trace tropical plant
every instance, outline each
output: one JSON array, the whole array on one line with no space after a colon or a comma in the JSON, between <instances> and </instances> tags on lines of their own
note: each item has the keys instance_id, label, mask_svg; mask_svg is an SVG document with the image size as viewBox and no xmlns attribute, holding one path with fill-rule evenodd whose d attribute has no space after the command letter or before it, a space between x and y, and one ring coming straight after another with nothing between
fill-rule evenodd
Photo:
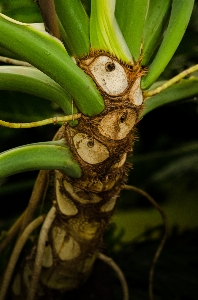
<instances>
[{"instance_id":1,"label":"tropical plant","mask_svg":"<svg viewBox=\"0 0 198 300\"><path fill-rule=\"evenodd\" d=\"M16 243L2 277L0 300L10 297L8 290L11 283L13 296L21 299L61 298L63 293L77 288L85 283L91 273L97 257L115 267L124 287L124 297L128 300L128 292L122 272L110 259L100 252L103 234L111 219L118 195L122 189L135 189L125 185L130 165L130 156L132 152L136 125L141 118L157 107L198 95L197 77L182 78L198 70L197 64L169 80L164 82L156 82L174 54L188 25L194 4L193 0L138 0L128 1L114 0L71 1L58 0L52 1L38 1L45 25L45 29L39 25L23 23L15 20L3 14L0 15L0 48L2 55L1 61L10 63L0 67L0 89L27 93L51 101L60 107L64 114L40 121L36 120L31 123L21 123L0 121L0 125L13 128L28 128L53 123L64 122L54 137L53 141L39 142L18 147L0 154L0 177L4 178L17 173L32 170L41 170L36 181L28 206L9 231L3 234L0 248L2 252L17 235ZM39 114L46 119L46 111L55 114L47 101L39 100L35 105L40 106L40 101L44 101L46 110ZM26 246L17 269L18 258L25 243ZM153 299L152 281L149 286L150 299ZM34 231L41 225L40 234ZM162 248L155 255L156 260ZM160 246L164 244L166 233Z\"/></svg>"}]
</instances>

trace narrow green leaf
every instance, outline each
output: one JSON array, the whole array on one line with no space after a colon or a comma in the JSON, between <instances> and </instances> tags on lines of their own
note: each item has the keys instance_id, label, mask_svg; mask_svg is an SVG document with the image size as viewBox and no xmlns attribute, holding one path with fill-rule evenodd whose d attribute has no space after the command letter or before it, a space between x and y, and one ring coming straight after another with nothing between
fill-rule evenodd
<instances>
[{"instance_id":1,"label":"narrow green leaf","mask_svg":"<svg viewBox=\"0 0 198 300\"><path fill-rule=\"evenodd\" d=\"M87 55L90 51L89 32L89 19L86 13L80 0L66 0L68 1L62 0L55 0L55 4L57 15L66 33L71 46L70 50L71 54L79 57Z\"/></svg>"},{"instance_id":2,"label":"narrow green leaf","mask_svg":"<svg viewBox=\"0 0 198 300\"><path fill-rule=\"evenodd\" d=\"M194 4L194 0L173 0L172 5L172 9L169 23L164 38L160 47L154 59L149 68L149 71L146 76L142 78L141 85L141 89L146 89L150 87L156 80L163 71L172 57L178 46L184 34L190 18Z\"/></svg>"},{"instance_id":3,"label":"narrow green leaf","mask_svg":"<svg viewBox=\"0 0 198 300\"><path fill-rule=\"evenodd\" d=\"M115 8L115 0L92 0L91 3L90 31L90 35L91 47L95 50L104 50L109 52L113 55L122 60L128 63L133 63L132 57L127 45L121 32L117 22L114 14Z\"/></svg>"},{"instance_id":4,"label":"narrow green leaf","mask_svg":"<svg viewBox=\"0 0 198 300\"><path fill-rule=\"evenodd\" d=\"M0 45L19 55L25 60L46 74L55 81L60 84L60 86L68 91L74 99L77 106L82 113L86 115L92 116L101 112L104 108L104 102L92 79L79 68L75 64L69 56L61 43L56 39L46 33L40 32L27 24L17 22L1 14L0 15Z\"/></svg>"},{"instance_id":5,"label":"narrow green leaf","mask_svg":"<svg viewBox=\"0 0 198 300\"><path fill-rule=\"evenodd\" d=\"M193 97L198 96L198 78L193 76L188 79L184 79L182 80L178 83L170 87L158 94L149 98L145 101L145 108L140 117L140 118L144 116L151 111L163 105L170 104L181 100L186 99Z\"/></svg>"},{"instance_id":6,"label":"narrow green leaf","mask_svg":"<svg viewBox=\"0 0 198 300\"><path fill-rule=\"evenodd\" d=\"M0 66L0 90L8 90L17 91L34 95L54 102L58 104L63 110L66 115L72 114L72 97L58 84L53 80L39 70L32 67L12 66ZM77 113L76 109L74 109L73 113Z\"/></svg>"},{"instance_id":7,"label":"narrow green leaf","mask_svg":"<svg viewBox=\"0 0 198 300\"><path fill-rule=\"evenodd\" d=\"M143 30L148 9L149 1L151 0L117 0L116 3L116 8L115 15L117 20L126 42L133 57L136 62L139 58L141 53L142 40L143 34Z\"/></svg>"},{"instance_id":8,"label":"narrow green leaf","mask_svg":"<svg viewBox=\"0 0 198 300\"><path fill-rule=\"evenodd\" d=\"M149 4L149 8L144 28L143 37L143 50L142 52L143 56L142 65L144 66L148 65L148 64L154 53L154 52L160 44L163 38L163 34L168 24L171 5L172 0L161 0L163 1L155 0L150 0Z\"/></svg>"},{"instance_id":9,"label":"narrow green leaf","mask_svg":"<svg viewBox=\"0 0 198 300\"><path fill-rule=\"evenodd\" d=\"M78 179L81 175L81 169L78 163L74 160L71 152L66 144L65 139L58 141L39 143L27 145L9 150L4 152L0 154L0 178L6 177L14 174L27 171L44 169L51 170L60 170L67 174L67 175Z\"/></svg>"},{"instance_id":10,"label":"narrow green leaf","mask_svg":"<svg viewBox=\"0 0 198 300\"><path fill-rule=\"evenodd\" d=\"M0 91L0 119L3 120L17 123L26 123L34 121L38 121L46 119L50 117L53 117L56 112L56 108L48 100L39 98L32 95L23 93L7 91ZM22 133L19 129L16 133L16 130L9 130L11 138L17 136L15 137L22 135ZM6 137L6 133L3 131L7 131L7 129L0 126L0 139L4 141L4 132ZM1 147L3 147L4 143L0 142L0 153L2 151Z\"/></svg>"},{"instance_id":11,"label":"narrow green leaf","mask_svg":"<svg viewBox=\"0 0 198 300\"><path fill-rule=\"evenodd\" d=\"M21 60L21 58L12 52L3 47L0 46L0 55L6 57L17 59Z\"/></svg>"},{"instance_id":12,"label":"narrow green leaf","mask_svg":"<svg viewBox=\"0 0 198 300\"><path fill-rule=\"evenodd\" d=\"M57 18L59 27L61 38L62 41L66 50L71 57L73 52L74 54L75 52L75 51L71 42L65 30L64 29L62 24L58 17Z\"/></svg>"}]
</instances>

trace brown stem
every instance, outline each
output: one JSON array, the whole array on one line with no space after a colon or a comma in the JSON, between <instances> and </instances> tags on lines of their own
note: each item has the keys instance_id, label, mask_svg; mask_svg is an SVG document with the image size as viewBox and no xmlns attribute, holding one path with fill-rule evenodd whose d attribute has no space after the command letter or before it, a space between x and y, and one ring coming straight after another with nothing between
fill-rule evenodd
<instances>
[{"instance_id":1,"label":"brown stem","mask_svg":"<svg viewBox=\"0 0 198 300\"><path fill-rule=\"evenodd\" d=\"M54 0L38 0L36 1L40 9L42 17L44 21L46 29L50 34L59 39L60 39L60 32L59 30L57 18L55 9Z\"/></svg>"}]
</instances>

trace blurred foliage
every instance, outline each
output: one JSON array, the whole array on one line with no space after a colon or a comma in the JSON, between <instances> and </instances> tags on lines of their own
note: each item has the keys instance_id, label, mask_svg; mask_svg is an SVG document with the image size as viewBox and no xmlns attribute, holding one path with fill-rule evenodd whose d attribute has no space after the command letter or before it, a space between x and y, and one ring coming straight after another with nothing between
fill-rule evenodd
<instances>
[{"instance_id":1,"label":"blurred foliage","mask_svg":"<svg viewBox=\"0 0 198 300\"><path fill-rule=\"evenodd\" d=\"M154 299L159 300L195 300L198 298L197 282L197 271L198 265L197 246L195 242L198 233L198 229L187 230L180 234L174 227L157 264L154 279ZM151 263L155 250L158 245L158 241L150 239L155 231L159 230L159 228L144 232L144 242L140 238L128 243L121 243L120 248L121 246L122 251L114 251L109 253L116 261L121 268L125 275L129 286L130 299L140 300L144 300L148 299L148 275ZM114 285L117 287L116 291L117 299L121 299L121 294L118 282Z\"/></svg>"},{"instance_id":2,"label":"blurred foliage","mask_svg":"<svg viewBox=\"0 0 198 300\"><path fill-rule=\"evenodd\" d=\"M39 10L37 6L35 1L29 0L0 0L0 11L10 17L22 22L33 23L42 22L42 19L40 15Z\"/></svg>"},{"instance_id":3,"label":"blurred foliage","mask_svg":"<svg viewBox=\"0 0 198 300\"><path fill-rule=\"evenodd\" d=\"M159 108L148 114L139 122L136 137L133 156L129 159L133 165L129 178L129 184L135 185L150 193L161 205L167 214L171 229L171 233L168 241L157 265L154 281L155 300L198 300L198 250L197 246L198 226L198 204L197 200L198 190L198 97L189 100ZM145 199L136 194L123 191L119 199L114 219L105 237L106 246L109 255L113 257L122 269L125 274L129 284L131 299L136 300L148 299L147 291L149 267L158 244L161 220L158 214ZM54 116L63 113L49 101L28 95L13 92L1 91L0 96L0 118L7 121L26 122ZM9 228L11 221L26 207L37 172L30 172L16 175L3 179L0 183L0 227ZM159 79L167 80L189 67L198 63L198 0L196 0L192 18L184 37L173 58ZM49 125L40 128L24 129L16 129L0 128L0 152L20 145L52 139L59 126ZM0 11L15 19L25 22L40 22L41 18L36 3L31 0L0 0ZM121 299L121 291L117 278L113 279L114 299ZM90 0L82 0L88 12ZM114 276L112 271L108 267L103 276L108 272Z\"/></svg>"}]
</instances>

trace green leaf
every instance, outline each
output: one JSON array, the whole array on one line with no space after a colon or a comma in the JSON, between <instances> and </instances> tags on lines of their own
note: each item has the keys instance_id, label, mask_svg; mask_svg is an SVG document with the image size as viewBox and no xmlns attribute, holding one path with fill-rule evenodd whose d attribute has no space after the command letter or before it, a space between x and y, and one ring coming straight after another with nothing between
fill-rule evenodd
<instances>
[{"instance_id":1,"label":"green leaf","mask_svg":"<svg viewBox=\"0 0 198 300\"><path fill-rule=\"evenodd\" d=\"M158 94L149 98L145 101L145 108L140 117L142 117L151 111L163 105L164 105L176 102L181 100L190 98L198 95L198 78L193 76L188 79L184 79L182 80L178 83L170 87Z\"/></svg>"},{"instance_id":2,"label":"green leaf","mask_svg":"<svg viewBox=\"0 0 198 300\"><path fill-rule=\"evenodd\" d=\"M72 1L74 0L55 0L55 5L57 14L60 21L65 31L71 46L70 50L71 54L79 57L87 55L90 51L89 32L89 20L87 15L80 1L78 0Z\"/></svg>"},{"instance_id":3,"label":"green leaf","mask_svg":"<svg viewBox=\"0 0 198 300\"><path fill-rule=\"evenodd\" d=\"M0 91L0 119L6 121L18 123L23 123L34 122L46 119L50 117L56 116L57 110L57 105L52 105L51 101L44 99L28 94L10 91ZM13 129L9 129L11 136L17 136L22 134L18 133L22 130L17 131L13 131ZM0 127L0 136L2 140L4 139L2 135L6 130L6 128ZM1 146L5 143L1 143L0 148L1 153ZM58 112L59 114L59 109Z\"/></svg>"},{"instance_id":4,"label":"green leaf","mask_svg":"<svg viewBox=\"0 0 198 300\"><path fill-rule=\"evenodd\" d=\"M62 24L58 17L57 18L58 24L60 32L61 38L62 41L66 50L71 57L73 52L74 54L75 52L75 51L73 47L73 45L70 40L65 30L64 29Z\"/></svg>"},{"instance_id":5,"label":"green leaf","mask_svg":"<svg viewBox=\"0 0 198 300\"><path fill-rule=\"evenodd\" d=\"M33 170L47 169L48 170L60 170L67 174L67 175L78 179L81 175L81 169L78 163L74 160L71 152L64 139L61 140L50 142L32 144L15 148L11 150L6 151L0 154L0 178L6 177L18 173Z\"/></svg>"},{"instance_id":6,"label":"green leaf","mask_svg":"<svg viewBox=\"0 0 198 300\"><path fill-rule=\"evenodd\" d=\"M41 15L38 7L35 2L37 1L27 0L0 0L1 10L2 13L18 21L30 23L37 23L42 21Z\"/></svg>"},{"instance_id":7,"label":"green leaf","mask_svg":"<svg viewBox=\"0 0 198 300\"><path fill-rule=\"evenodd\" d=\"M184 34L190 18L194 4L194 0L173 0L172 5L172 9L170 19L167 30L166 30L164 38L160 47L154 59L149 68L147 75L142 78L141 85L141 89L146 89L150 87L156 80L163 71L169 62L177 48Z\"/></svg>"},{"instance_id":8,"label":"green leaf","mask_svg":"<svg viewBox=\"0 0 198 300\"><path fill-rule=\"evenodd\" d=\"M92 0L91 3L90 31L90 35L91 47L95 50L103 50L107 51L111 54L116 56L119 59L128 63L133 63L132 57L127 45L121 32L117 22L114 14L115 8L115 0Z\"/></svg>"},{"instance_id":9,"label":"green leaf","mask_svg":"<svg viewBox=\"0 0 198 300\"><path fill-rule=\"evenodd\" d=\"M82 113L89 116L95 115L101 112L104 108L104 102L92 79L79 68L75 64L66 52L65 48L63 46L61 42L46 33L40 32L27 24L17 22L1 14L0 15L0 45L19 55L25 60L46 74L55 81L60 84L60 86L68 91L74 99L77 106Z\"/></svg>"},{"instance_id":10,"label":"green leaf","mask_svg":"<svg viewBox=\"0 0 198 300\"><path fill-rule=\"evenodd\" d=\"M169 16L171 5L172 0L161 0L163 1L155 0L150 0L148 13L146 19L143 35L143 52L142 50L143 59L141 64L144 66L148 65L149 62L156 49L160 44L163 37L164 30L166 29L169 20Z\"/></svg>"},{"instance_id":11,"label":"green leaf","mask_svg":"<svg viewBox=\"0 0 198 300\"><path fill-rule=\"evenodd\" d=\"M5 48L0 46L0 56L2 56L12 58L21 60L21 58L12 52Z\"/></svg>"},{"instance_id":12,"label":"green leaf","mask_svg":"<svg viewBox=\"0 0 198 300\"><path fill-rule=\"evenodd\" d=\"M133 57L136 62L140 57L143 32L146 16L148 9L149 1L151 0L117 0L116 3L116 8L115 15L126 42Z\"/></svg>"},{"instance_id":13,"label":"green leaf","mask_svg":"<svg viewBox=\"0 0 198 300\"><path fill-rule=\"evenodd\" d=\"M34 95L54 102L58 104L63 110L66 115L72 114L72 97L58 84L53 80L39 70L32 67L12 66L0 66L0 90L8 90L17 91ZM73 113L76 113L76 109L74 109Z\"/></svg>"}]
</instances>

